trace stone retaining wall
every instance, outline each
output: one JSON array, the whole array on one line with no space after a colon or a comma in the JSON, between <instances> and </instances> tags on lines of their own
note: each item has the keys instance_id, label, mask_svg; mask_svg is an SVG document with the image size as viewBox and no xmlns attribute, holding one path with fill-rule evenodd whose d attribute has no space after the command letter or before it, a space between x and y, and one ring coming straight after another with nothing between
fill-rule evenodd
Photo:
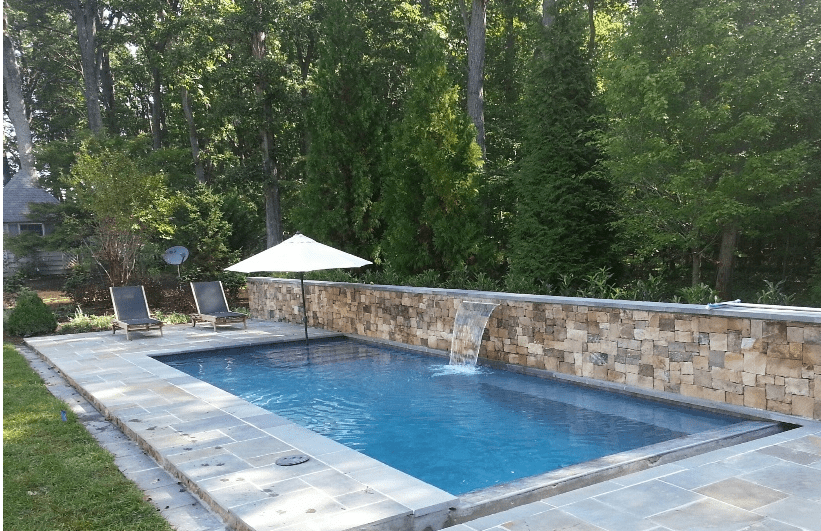
<instances>
[{"instance_id":1,"label":"stone retaining wall","mask_svg":"<svg viewBox=\"0 0 821 531\"><path fill-rule=\"evenodd\" d=\"M821 420L821 312L783 312L744 308L708 309L703 306L557 297L308 281L305 285L309 326L448 351L454 319L460 301L467 300L498 303L488 322L479 357L574 375ZM253 317L301 323L299 281L268 278L248 278L250 310Z\"/></svg>"}]
</instances>

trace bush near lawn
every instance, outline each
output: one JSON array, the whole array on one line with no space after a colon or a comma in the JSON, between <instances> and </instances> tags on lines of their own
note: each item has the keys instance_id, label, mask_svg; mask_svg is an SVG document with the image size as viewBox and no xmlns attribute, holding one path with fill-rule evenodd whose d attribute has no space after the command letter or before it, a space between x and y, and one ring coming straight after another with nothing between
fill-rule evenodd
<instances>
[{"instance_id":1,"label":"bush near lawn","mask_svg":"<svg viewBox=\"0 0 821 531\"><path fill-rule=\"evenodd\" d=\"M12 345L3 344L3 527L17 531L97 531L172 531L171 526L144 497L139 488L124 476L114 463L113 456L97 444L64 402L50 394L42 381ZM67 412L67 422L61 420L61 410Z\"/></svg>"},{"instance_id":2,"label":"bush near lawn","mask_svg":"<svg viewBox=\"0 0 821 531\"><path fill-rule=\"evenodd\" d=\"M37 293L27 288L22 288L17 298L15 306L9 313L4 325L9 334L20 336L28 336L52 333L57 327L57 321L53 311L44 303Z\"/></svg>"}]
</instances>

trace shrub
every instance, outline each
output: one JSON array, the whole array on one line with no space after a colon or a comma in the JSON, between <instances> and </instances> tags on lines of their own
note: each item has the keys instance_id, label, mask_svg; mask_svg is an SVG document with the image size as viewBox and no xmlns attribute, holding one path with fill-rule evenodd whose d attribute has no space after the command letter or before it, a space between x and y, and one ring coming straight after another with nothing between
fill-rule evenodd
<instances>
[{"instance_id":1,"label":"shrub","mask_svg":"<svg viewBox=\"0 0 821 531\"><path fill-rule=\"evenodd\" d=\"M703 283L696 286L686 287L679 290L674 302L681 302L689 304L699 304L701 305L720 302L718 292L709 286Z\"/></svg>"},{"instance_id":2,"label":"shrub","mask_svg":"<svg viewBox=\"0 0 821 531\"><path fill-rule=\"evenodd\" d=\"M467 281L467 289L479 291L500 291L499 283L483 272L479 272L472 281Z\"/></svg>"},{"instance_id":3,"label":"shrub","mask_svg":"<svg viewBox=\"0 0 821 531\"><path fill-rule=\"evenodd\" d=\"M468 272L464 267L451 271L444 285L445 288L464 290L469 289L470 280L470 276Z\"/></svg>"},{"instance_id":4,"label":"shrub","mask_svg":"<svg viewBox=\"0 0 821 531\"><path fill-rule=\"evenodd\" d=\"M188 315L182 313L176 312L165 313L158 310L153 312L154 318L162 321L166 324L184 324L190 322L190 319Z\"/></svg>"},{"instance_id":5,"label":"shrub","mask_svg":"<svg viewBox=\"0 0 821 531\"><path fill-rule=\"evenodd\" d=\"M238 301L240 290L246 286L246 275L239 273L227 271L222 271L216 275L216 279L222 282L226 297L230 301Z\"/></svg>"},{"instance_id":6,"label":"shrub","mask_svg":"<svg viewBox=\"0 0 821 531\"><path fill-rule=\"evenodd\" d=\"M610 283L610 280L613 275L607 267L601 267L593 273L587 275L583 278L581 287L578 288L576 295L578 297L587 298L610 299L614 288Z\"/></svg>"},{"instance_id":7,"label":"shrub","mask_svg":"<svg viewBox=\"0 0 821 531\"><path fill-rule=\"evenodd\" d=\"M434 269L428 269L424 271L409 277L406 282L408 285L416 287L424 287L435 288L440 286L441 284L440 274Z\"/></svg>"},{"instance_id":8,"label":"shrub","mask_svg":"<svg viewBox=\"0 0 821 531\"><path fill-rule=\"evenodd\" d=\"M787 294L784 290L785 279L776 283L766 280L765 279L766 288L759 291L756 295L756 300L758 304L777 305L791 306L794 302L794 294Z\"/></svg>"},{"instance_id":9,"label":"shrub","mask_svg":"<svg viewBox=\"0 0 821 531\"><path fill-rule=\"evenodd\" d=\"M639 279L631 283L625 287L617 287L613 289L612 298L617 299L640 301L648 301L657 302L662 301L666 298L664 294L665 286L662 277L650 274L648 280Z\"/></svg>"},{"instance_id":10,"label":"shrub","mask_svg":"<svg viewBox=\"0 0 821 531\"><path fill-rule=\"evenodd\" d=\"M532 294L539 294L540 291L535 281L525 275L510 273L504 278L504 290L509 293Z\"/></svg>"},{"instance_id":11,"label":"shrub","mask_svg":"<svg viewBox=\"0 0 821 531\"><path fill-rule=\"evenodd\" d=\"M57 327L57 321L55 315L36 293L27 288L23 288L19 293L15 307L9 314L6 324L7 331L12 335L29 336L54 332Z\"/></svg>"},{"instance_id":12,"label":"shrub","mask_svg":"<svg viewBox=\"0 0 821 531\"><path fill-rule=\"evenodd\" d=\"M87 263L80 263L73 267L67 277L63 286L63 291L77 305L90 305L96 302L109 300L109 292L107 288L108 284L98 275L93 272L93 267Z\"/></svg>"},{"instance_id":13,"label":"shrub","mask_svg":"<svg viewBox=\"0 0 821 531\"><path fill-rule=\"evenodd\" d=\"M69 322L61 324L59 328L59 333L66 334L100 331L110 329L113 318L113 316L99 316L86 314L78 307L74 315L69 320Z\"/></svg>"},{"instance_id":14,"label":"shrub","mask_svg":"<svg viewBox=\"0 0 821 531\"><path fill-rule=\"evenodd\" d=\"M4 294L15 295L23 288L27 279L27 275L24 270L20 269L13 274L3 279L3 288Z\"/></svg>"},{"instance_id":15,"label":"shrub","mask_svg":"<svg viewBox=\"0 0 821 531\"><path fill-rule=\"evenodd\" d=\"M403 278L389 265L382 269L374 268L373 269L369 268L362 276L362 283L366 284L385 285L403 285Z\"/></svg>"}]
</instances>

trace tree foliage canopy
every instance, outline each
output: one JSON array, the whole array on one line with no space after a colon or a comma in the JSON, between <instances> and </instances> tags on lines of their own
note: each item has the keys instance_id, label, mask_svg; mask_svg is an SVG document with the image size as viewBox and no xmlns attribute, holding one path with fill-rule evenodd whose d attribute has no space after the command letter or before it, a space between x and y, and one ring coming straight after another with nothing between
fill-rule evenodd
<instances>
[{"instance_id":1,"label":"tree foliage canopy","mask_svg":"<svg viewBox=\"0 0 821 531\"><path fill-rule=\"evenodd\" d=\"M42 185L62 200L60 224L51 243L75 251L129 234L140 236L134 263L156 261L158 248L172 243L189 246L201 275L212 276L230 263L297 231L378 262L364 278L413 283L449 278L453 285L535 290L577 294L580 282L605 279L631 293L664 291L669 298L684 287L748 298L764 286L781 286L809 302L821 289L821 11L818 2L715 0L581 0L480 2L376 0L94 0L87 2L5 0L5 40L13 47ZM13 131L7 125L4 147L8 172L20 166Z\"/></svg>"}]
</instances>

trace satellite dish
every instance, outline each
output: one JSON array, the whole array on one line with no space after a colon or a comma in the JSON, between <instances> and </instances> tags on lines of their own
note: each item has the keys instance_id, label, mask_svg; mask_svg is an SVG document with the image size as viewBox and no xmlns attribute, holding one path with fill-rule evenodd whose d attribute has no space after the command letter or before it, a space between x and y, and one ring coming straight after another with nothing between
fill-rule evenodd
<instances>
[{"instance_id":1,"label":"satellite dish","mask_svg":"<svg viewBox=\"0 0 821 531\"><path fill-rule=\"evenodd\" d=\"M163 256L165 262L171 265L179 265L186 261L189 255L188 249L182 246L175 246L166 250Z\"/></svg>"}]
</instances>

